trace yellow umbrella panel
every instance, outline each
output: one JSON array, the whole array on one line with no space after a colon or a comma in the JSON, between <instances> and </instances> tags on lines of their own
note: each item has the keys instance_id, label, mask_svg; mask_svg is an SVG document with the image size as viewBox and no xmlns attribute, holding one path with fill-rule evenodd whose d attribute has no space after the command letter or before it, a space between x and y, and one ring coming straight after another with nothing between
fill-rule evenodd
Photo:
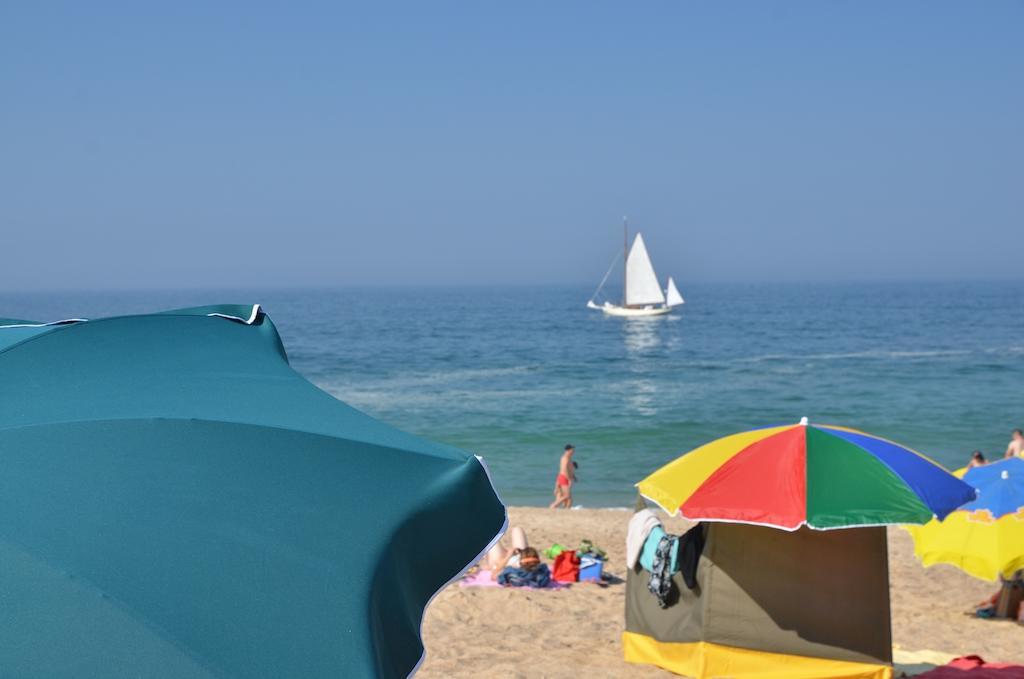
<instances>
[{"instance_id":1,"label":"yellow umbrella panel","mask_svg":"<svg viewBox=\"0 0 1024 679\"><path fill-rule=\"evenodd\" d=\"M1008 514L996 519L988 510L958 511L952 513L942 522L933 520L923 526L907 526L915 542L915 553L925 567L940 563L949 563L977 578L993 581L1000 575L1010 579L1017 570L1024 569L1024 507L1013 514Z\"/></svg>"}]
</instances>

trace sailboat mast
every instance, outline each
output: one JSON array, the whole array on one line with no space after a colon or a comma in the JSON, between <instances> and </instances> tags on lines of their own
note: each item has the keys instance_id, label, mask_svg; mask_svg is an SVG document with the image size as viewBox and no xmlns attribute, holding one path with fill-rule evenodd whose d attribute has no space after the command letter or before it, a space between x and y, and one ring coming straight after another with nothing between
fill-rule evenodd
<instances>
[{"instance_id":1,"label":"sailboat mast","mask_svg":"<svg viewBox=\"0 0 1024 679\"><path fill-rule=\"evenodd\" d=\"M623 297L622 306L625 307L627 298L627 288L628 280L626 264L628 259L628 221L625 215L623 219L624 237L623 271Z\"/></svg>"}]
</instances>

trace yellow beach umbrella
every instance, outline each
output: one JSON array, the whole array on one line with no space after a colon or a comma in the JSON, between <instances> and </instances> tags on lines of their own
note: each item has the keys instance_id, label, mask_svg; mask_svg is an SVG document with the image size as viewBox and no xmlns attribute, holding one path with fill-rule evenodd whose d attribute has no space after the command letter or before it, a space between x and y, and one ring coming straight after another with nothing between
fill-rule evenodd
<instances>
[{"instance_id":1,"label":"yellow beach umbrella","mask_svg":"<svg viewBox=\"0 0 1024 679\"><path fill-rule=\"evenodd\" d=\"M949 563L978 578L993 581L1001 575L1005 578L1011 578L1015 572L1024 568L1024 459L1014 458L970 469L963 476L964 481L978 488L978 499L953 512L942 521L933 520L922 526L907 526L915 542L915 554L926 567L938 563Z\"/></svg>"}]
</instances>

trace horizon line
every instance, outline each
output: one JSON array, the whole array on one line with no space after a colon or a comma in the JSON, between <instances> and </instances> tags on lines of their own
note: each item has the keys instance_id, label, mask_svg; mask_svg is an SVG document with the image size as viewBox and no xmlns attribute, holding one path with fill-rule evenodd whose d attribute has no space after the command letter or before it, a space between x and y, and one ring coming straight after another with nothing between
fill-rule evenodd
<instances>
[{"instance_id":1,"label":"horizon line","mask_svg":"<svg viewBox=\"0 0 1024 679\"><path fill-rule=\"evenodd\" d=\"M134 293L158 293L215 291L219 292L246 291L312 291L377 289L382 290L400 290L412 288L485 290L499 288L527 289L592 287L593 283L584 281L528 283L524 282L464 283L437 281L429 282L411 281L404 283L385 282L363 283L283 283L274 285L260 284L200 284L180 286L166 286L126 287L102 286L11 288L0 290L0 295L7 296L23 294ZM788 279L697 279L685 281L685 285L824 285L829 286L860 285L869 286L873 285L984 284L1024 284L1024 277L1001 277L925 278L910 278Z\"/></svg>"}]
</instances>

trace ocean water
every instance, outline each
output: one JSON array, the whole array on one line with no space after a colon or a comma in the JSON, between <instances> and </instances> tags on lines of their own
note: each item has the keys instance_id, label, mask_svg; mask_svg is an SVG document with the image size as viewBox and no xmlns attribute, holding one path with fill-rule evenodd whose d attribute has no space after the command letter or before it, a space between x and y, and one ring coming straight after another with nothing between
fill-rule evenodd
<instances>
[{"instance_id":1,"label":"ocean water","mask_svg":"<svg viewBox=\"0 0 1024 679\"><path fill-rule=\"evenodd\" d=\"M908 444L951 468L961 466L976 447L992 457L1003 454L1011 428L1024 426L1024 282L1003 283L799 284L711 284L682 286L688 304L672 316L649 319L615 319L585 308L589 287L554 287L181 291L0 294L0 316L50 320L72 316L96 317L210 303L261 303L277 324L294 367L317 385L355 407L406 430L450 443L485 457L503 499L512 505L550 502L558 458L565 443L575 443L580 470L574 500L585 506L625 506L635 499L634 483L667 461L711 439L740 430L800 419L852 426Z\"/></svg>"}]
</instances>

